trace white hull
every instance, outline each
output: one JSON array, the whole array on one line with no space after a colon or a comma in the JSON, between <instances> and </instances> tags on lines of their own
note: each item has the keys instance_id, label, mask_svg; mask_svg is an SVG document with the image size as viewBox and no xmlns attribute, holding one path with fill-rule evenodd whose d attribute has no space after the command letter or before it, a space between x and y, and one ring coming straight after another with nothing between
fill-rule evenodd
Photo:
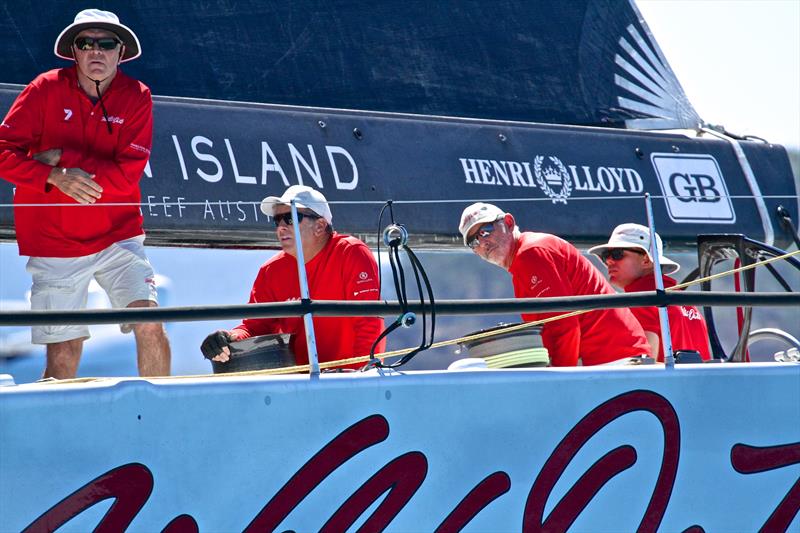
<instances>
[{"instance_id":1,"label":"white hull","mask_svg":"<svg viewBox=\"0 0 800 533\"><path fill-rule=\"evenodd\" d=\"M337 531L348 524L399 531L433 531L451 517L451 526L466 522L466 531L540 530L542 517L554 531L570 526L575 531L683 530L696 524L708 531L754 531L765 525L800 528L797 515L800 468L800 364L680 365L671 371L659 366L415 373L384 376L362 374L309 376L107 380L91 383L0 387L0 530L19 531L49 512L39 524L51 530L72 516L63 530L87 531L101 524L134 531L160 531L178 516L174 526L196 523L200 531L241 531L247 528L310 531L327 526ZM551 513L566 492L581 485L589 503L571 499ZM782 447L777 453L761 456L748 447ZM586 485L577 482L591 467L596 477Z\"/></svg>"}]
</instances>

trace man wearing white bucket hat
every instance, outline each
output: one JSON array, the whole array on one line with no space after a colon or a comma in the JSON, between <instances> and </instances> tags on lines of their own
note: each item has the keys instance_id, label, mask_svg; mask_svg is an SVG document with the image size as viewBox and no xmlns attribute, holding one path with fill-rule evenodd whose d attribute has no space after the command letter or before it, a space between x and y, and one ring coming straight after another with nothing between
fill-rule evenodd
<instances>
[{"instance_id":1,"label":"man wearing white bucket hat","mask_svg":"<svg viewBox=\"0 0 800 533\"><path fill-rule=\"evenodd\" d=\"M249 303L281 302L300 299L296 244L290 206L292 200L296 202L303 254L307 274L309 295L312 300L379 300L379 289L377 263L368 247L357 238L335 232L332 226L332 213L324 195L311 187L296 184L288 188L281 197L269 196L261 202L261 211L273 220L282 251L271 258L260 268L251 292ZM319 362L327 362L357 356L368 355L373 344L383 329L383 320L378 317L313 317ZM228 361L230 354L229 343L254 336L276 333L291 333L290 347L298 365L308 364L308 355L302 316L271 319L247 319L230 331L220 330L207 336L200 348L206 358L223 362ZM383 339L376 349L381 352L386 344Z\"/></svg>"},{"instance_id":2,"label":"man wearing white bucket hat","mask_svg":"<svg viewBox=\"0 0 800 533\"><path fill-rule=\"evenodd\" d=\"M590 248L589 252L598 256L607 267L611 284L627 292L654 291L656 288L653 259L650 252L650 229L640 224L626 223L617 226L613 231L607 243ZM699 352L703 360L710 360L708 333L706 324L699 310L693 306L667 306L673 350L694 350ZM642 325L653 353L658 355L658 360L663 361L664 357L658 311L657 307L639 307L630 309ZM663 274L664 288L675 286L678 282L667 275L678 271L680 267L677 263L664 256L661 238L656 232L656 243L660 252L659 259Z\"/></svg>"},{"instance_id":3,"label":"man wearing white bucket hat","mask_svg":"<svg viewBox=\"0 0 800 533\"><path fill-rule=\"evenodd\" d=\"M554 235L536 232L520 232L512 215L491 204L479 202L467 207L462 214L459 226L465 244L484 260L495 264L508 271L512 276L515 295L520 298L570 296L615 293L602 275L574 246ZM650 354L650 349L641 327L628 309L606 309L590 311L579 315L553 321L545 324L542 331L542 340L553 366L573 366L581 359L583 365L601 364L624 358ZM525 313L521 318L529 322L561 315L566 313Z\"/></svg>"},{"instance_id":4,"label":"man wearing white bucket hat","mask_svg":"<svg viewBox=\"0 0 800 533\"><path fill-rule=\"evenodd\" d=\"M95 278L107 293L114 307L157 307L153 270L144 254L139 182L149 157L152 140L152 97L146 85L120 72L118 64L140 57L140 43L131 29L121 23L115 13L89 8L79 13L55 40L54 55L74 62L69 67L52 70L39 75L20 93L0 127L0 177L15 184L15 226L20 254L30 256L27 267L32 276L31 307L36 310L71 310L85 307L89 282ZM45 377L68 378L76 376L84 340L90 336L86 326L36 326L32 328L32 342L47 345ZM145 376L170 374L170 349L163 326L159 323L122 325L123 332L133 331L136 336L139 374Z\"/></svg>"}]
</instances>

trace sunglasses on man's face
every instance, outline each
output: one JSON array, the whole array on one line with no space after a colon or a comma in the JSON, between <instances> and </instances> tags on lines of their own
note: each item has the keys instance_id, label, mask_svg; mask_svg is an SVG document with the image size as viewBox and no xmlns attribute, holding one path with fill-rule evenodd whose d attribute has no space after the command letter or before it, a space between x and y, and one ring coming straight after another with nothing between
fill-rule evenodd
<instances>
[{"instance_id":1,"label":"sunglasses on man's face","mask_svg":"<svg viewBox=\"0 0 800 533\"><path fill-rule=\"evenodd\" d=\"M96 43L99 49L107 51L115 49L121 42L117 39L108 37L99 38L85 37L78 37L74 43L77 49L84 51L93 50Z\"/></svg>"},{"instance_id":2,"label":"sunglasses on man's face","mask_svg":"<svg viewBox=\"0 0 800 533\"><path fill-rule=\"evenodd\" d=\"M480 239L484 239L490 235L495 229L494 222L492 222L483 226L472 236L467 240L467 246L472 249L474 249L478 247L480 243Z\"/></svg>"},{"instance_id":3,"label":"sunglasses on man's face","mask_svg":"<svg viewBox=\"0 0 800 533\"><path fill-rule=\"evenodd\" d=\"M644 255L644 251L637 249L628 249L616 248L614 249L606 250L601 253L600 257L603 263L606 263L609 258L610 258L616 261L619 261L623 259L626 251L629 252L635 253L639 255Z\"/></svg>"},{"instance_id":4,"label":"sunglasses on man's face","mask_svg":"<svg viewBox=\"0 0 800 533\"><path fill-rule=\"evenodd\" d=\"M290 212L286 213L273 215L273 221L276 227L279 227L282 221L289 226L293 225L292 214ZM318 219L323 217L308 213L297 212L298 222L302 222L304 218L314 219Z\"/></svg>"}]
</instances>

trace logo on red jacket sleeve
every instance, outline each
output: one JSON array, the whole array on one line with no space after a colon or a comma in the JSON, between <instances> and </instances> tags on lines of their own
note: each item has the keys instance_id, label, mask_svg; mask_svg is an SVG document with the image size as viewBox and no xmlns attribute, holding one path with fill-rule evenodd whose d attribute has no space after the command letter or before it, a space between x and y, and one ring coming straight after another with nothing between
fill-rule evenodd
<instances>
[{"instance_id":1,"label":"logo on red jacket sleeve","mask_svg":"<svg viewBox=\"0 0 800 533\"><path fill-rule=\"evenodd\" d=\"M531 276L529 289L532 297L539 297L550 289L550 287L546 285L541 287L539 286L542 280L535 274Z\"/></svg>"},{"instance_id":2,"label":"logo on red jacket sleeve","mask_svg":"<svg viewBox=\"0 0 800 533\"><path fill-rule=\"evenodd\" d=\"M701 320L702 316L696 308L692 307L683 306L679 306L680 311L684 317L691 321L694 320Z\"/></svg>"},{"instance_id":3,"label":"logo on red jacket sleeve","mask_svg":"<svg viewBox=\"0 0 800 533\"><path fill-rule=\"evenodd\" d=\"M364 271L363 271L358 274L356 284L360 284L372 282L373 280L368 272Z\"/></svg>"},{"instance_id":4,"label":"logo on red jacket sleeve","mask_svg":"<svg viewBox=\"0 0 800 533\"><path fill-rule=\"evenodd\" d=\"M64 121L69 121L73 114L73 112L71 109L65 108L63 110L65 114Z\"/></svg>"},{"instance_id":5,"label":"logo on red jacket sleeve","mask_svg":"<svg viewBox=\"0 0 800 533\"><path fill-rule=\"evenodd\" d=\"M129 146L133 150L148 154L148 156L151 152L150 149L135 143L131 143Z\"/></svg>"}]
</instances>

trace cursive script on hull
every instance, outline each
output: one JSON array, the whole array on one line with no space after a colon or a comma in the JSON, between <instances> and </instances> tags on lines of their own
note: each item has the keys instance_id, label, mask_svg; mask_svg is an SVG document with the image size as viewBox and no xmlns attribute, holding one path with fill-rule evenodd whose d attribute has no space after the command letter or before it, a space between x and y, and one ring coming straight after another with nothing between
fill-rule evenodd
<instances>
[{"instance_id":1,"label":"cursive script on hull","mask_svg":"<svg viewBox=\"0 0 800 533\"><path fill-rule=\"evenodd\" d=\"M631 445L622 445L608 452L590 466L545 517L544 511L553 488L579 450L596 434L613 421L629 413L643 411L654 415L662 427L664 441L663 454L656 483L637 530L646 532L658 530L669 504L680 458L680 423L674 408L665 397L650 391L637 390L621 394L597 406L573 427L555 448L534 480L521 517L522 531L566 531L607 482L636 463L638 455ZM300 503L332 473L357 454L387 439L390 431L388 421L377 413L356 422L325 445L298 470L243 529L247 532L275 530ZM130 463L108 471L77 490L48 510L26 528L26 532L54 531L98 502L112 498L114 502L94 530L100 533L125 530L150 498L154 483L151 471L142 463ZM427 457L419 451L410 451L389 461L349 496L320 527L322 532L346 531L385 494L382 500L360 527L359 531L383 530L411 500L428 475ZM487 506L510 490L512 481L507 473L499 471L488 475L466 494L450 512L444 511L436 532L459 531ZM738 443L731 448L730 458L733 468L740 474L755 474L800 463L800 442L759 448ZM798 478L769 516L765 511L764 531L785 531L800 509L800 482ZM197 521L190 515L180 514L162 529L169 533L201 531ZM702 525L687 524L686 531L703 531Z\"/></svg>"}]
</instances>

